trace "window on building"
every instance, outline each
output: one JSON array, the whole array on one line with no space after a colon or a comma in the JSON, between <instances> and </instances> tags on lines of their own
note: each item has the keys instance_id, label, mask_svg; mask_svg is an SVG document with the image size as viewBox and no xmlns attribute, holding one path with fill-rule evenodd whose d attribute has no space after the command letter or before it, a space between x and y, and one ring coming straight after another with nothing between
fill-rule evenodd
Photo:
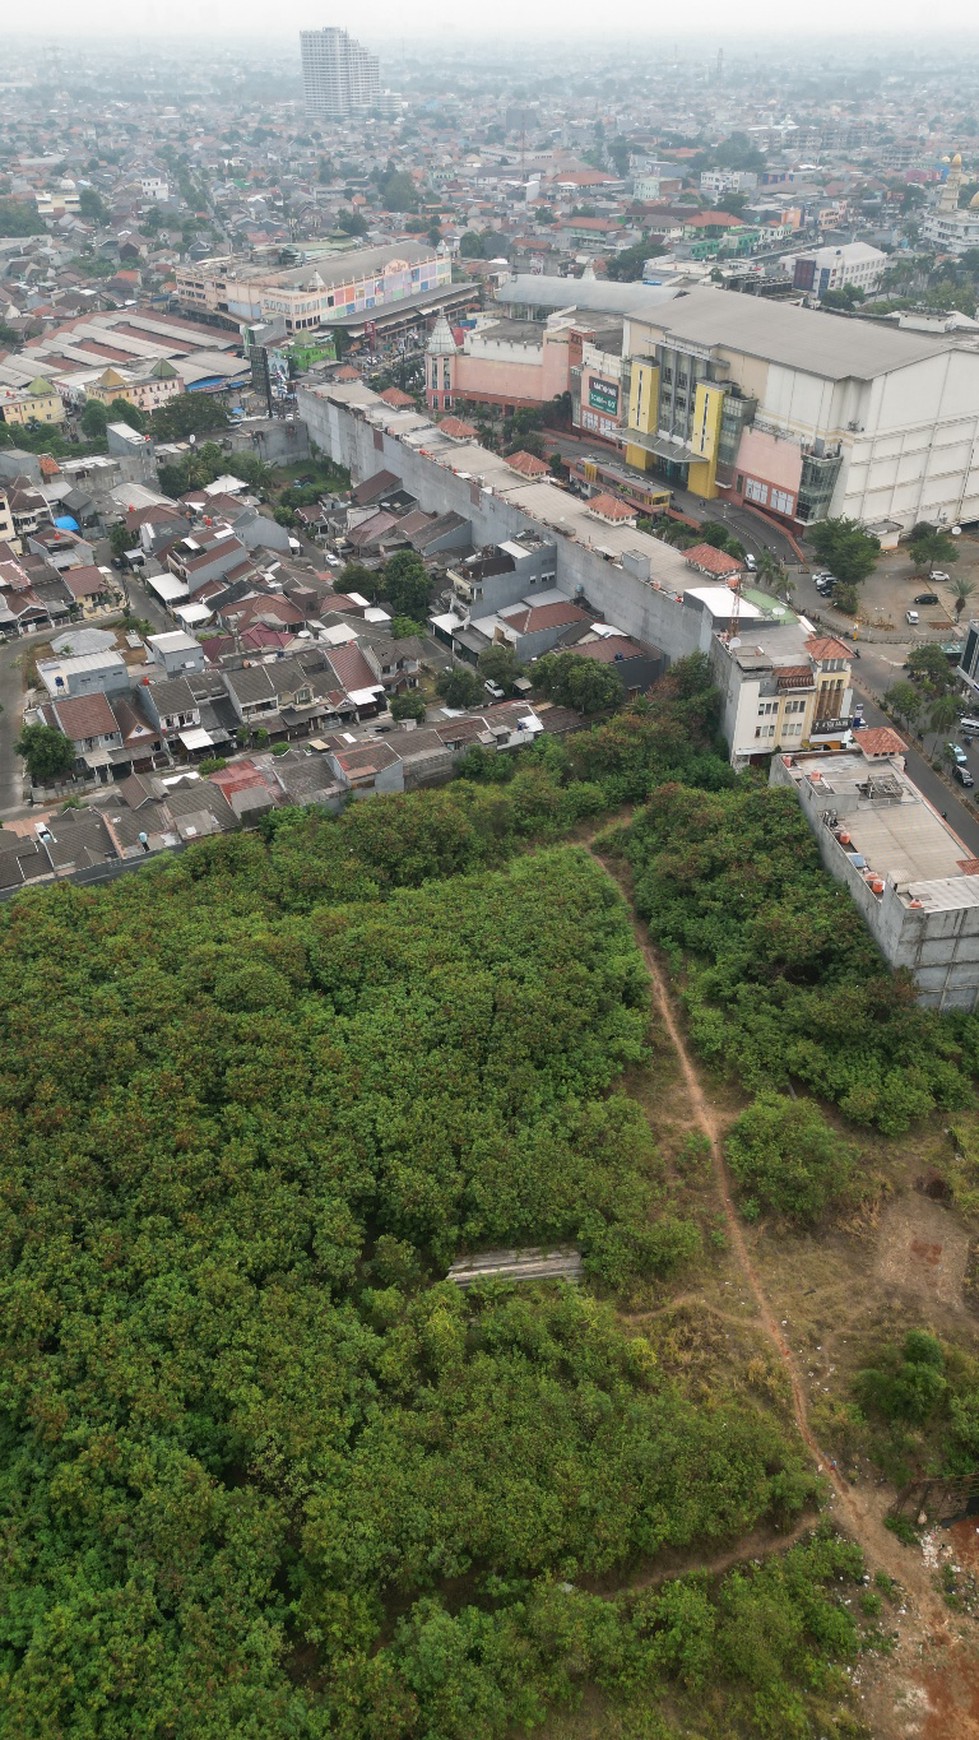
<instances>
[{"instance_id":1,"label":"window on building","mask_svg":"<svg viewBox=\"0 0 979 1740\"><path fill-rule=\"evenodd\" d=\"M768 486L758 480L749 477L745 481L744 494L747 499L760 505L767 505L769 493Z\"/></svg>"},{"instance_id":2,"label":"window on building","mask_svg":"<svg viewBox=\"0 0 979 1740\"><path fill-rule=\"evenodd\" d=\"M793 497L790 493L772 488L770 496L770 504L773 511L787 515L791 514L793 510Z\"/></svg>"}]
</instances>

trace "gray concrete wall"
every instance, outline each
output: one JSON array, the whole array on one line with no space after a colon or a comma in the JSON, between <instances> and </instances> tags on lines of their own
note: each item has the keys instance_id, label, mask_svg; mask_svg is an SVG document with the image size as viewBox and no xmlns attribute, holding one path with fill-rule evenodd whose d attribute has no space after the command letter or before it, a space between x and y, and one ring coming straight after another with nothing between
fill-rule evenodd
<instances>
[{"instance_id":1,"label":"gray concrete wall","mask_svg":"<svg viewBox=\"0 0 979 1740\"><path fill-rule=\"evenodd\" d=\"M979 1004L979 906L966 905L952 910L934 912L910 908L888 881L881 896L875 896L847 852L821 820L821 812L832 800L807 783L793 780L780 755L772 760L771 783L792 788L813 831L824 867L844 885L889 967L909 969L917 980L920 1005L942 1012L957 1009L972 1012Z\"/></svg>"},{"instance_id":2,"label":"gray concrete wall","mask_svg":"<svg viewBox=\"0 0 979 1740\"><path fill-rule=\"evenodd\" d=\"M309 431L305 422L298 419L268 419L229 429L222 436L222 441L227 443L233 451L249 450L254 452L266 463L291 463L309 456Z\"/></svg>"},{"instance_id":3,"label":"gray concrete wall","mask_svg":"<svg viewBox=\"0 0 979 1740\"><path fill-rule=\"evenodd\" d=\"M522 511L516 504L455 473L372 426L354 412L299 387L297 395L298 408L316 445L349 470L357 482L386 469L396 474L424 509L440 513L455 511L470 520L474 547L501 542L529 529L553 538L557 550L556 586L570 598L582 596L591 608L627 633L662 648L672 660L710 647L711 621L697 604L685 604L674 592L658 587L640 573L633 573Z\"/></svg>"}]
</instances>

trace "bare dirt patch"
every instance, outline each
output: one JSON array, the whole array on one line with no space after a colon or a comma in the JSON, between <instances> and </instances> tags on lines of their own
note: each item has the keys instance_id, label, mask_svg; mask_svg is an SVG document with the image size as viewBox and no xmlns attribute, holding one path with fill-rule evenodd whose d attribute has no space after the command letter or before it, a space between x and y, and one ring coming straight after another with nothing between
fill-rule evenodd
<instances>
[{"instance_id":1,"label":"bare dirt patch","mask_svg":"<svg viewBox=\"0 0 979 1740\"><path fill-rule=\"evenodd\" d=\"M877 1274L886 1284L918 1295L953 1309L963 1309L963 1291L970 1246L969 1235L940 1204L922 1194L900 1197L885 1208L880 1220L876 1264Z\"/></svg>"}]
</instances>

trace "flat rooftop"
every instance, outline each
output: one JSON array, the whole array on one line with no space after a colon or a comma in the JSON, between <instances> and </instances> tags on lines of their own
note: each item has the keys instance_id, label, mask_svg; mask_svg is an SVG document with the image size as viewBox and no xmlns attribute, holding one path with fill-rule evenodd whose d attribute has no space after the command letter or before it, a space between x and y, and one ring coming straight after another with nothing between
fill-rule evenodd
<instances>
[{"instance_id":1,"label":"flat rooftop","mask_svg":"<svg viewBox=\"0 0 979 1740\"><path fill-rule=\"evenodd\" d=\"M901 756L869 761L857 750L837 753L794 756L790 773L795 782L808 784L814 807L835 812L840 827L850 834L850 848L908 904L915 900L927 911L950 910L979 904L979 865L951 827L930 804L904 770Z\"/></svg>"}]
</instances>

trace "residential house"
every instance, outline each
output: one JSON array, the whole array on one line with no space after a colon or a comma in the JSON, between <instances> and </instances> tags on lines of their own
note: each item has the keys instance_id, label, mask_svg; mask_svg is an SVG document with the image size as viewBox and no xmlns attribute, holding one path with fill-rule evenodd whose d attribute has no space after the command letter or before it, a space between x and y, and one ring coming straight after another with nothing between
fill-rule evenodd
<instances>
[{"instance_id":1,"label":"residential house","mask_svg":"<svg viewBox=\"0 0 979 1740\"><path fill-rule=\"evenodd\" d=\"M217 528L198 532L180 540L170 548L167 557L167 565L172 575L183 582L192 596L197 594L206 581L221 578L247 560L246 546L228 529Z\"/></svg>"},{"instance_id":2,"label":"residential house","mask_svg":"<svg viewBox=\"0 0 979 1740\"><path fill-rule=\"evenodd\" d=\"M105 784L113 777L113 751L123 750L123 739L118 722L104 692L70 698L61 698L42 705L37 711L39 722L63 733L71 742L75 753L77 773Z\"/></svg>"},{"instance_id":3,"label":"residential house","mask_svg":"<svg viewBox=\"0 0 979 1740\"><path fill-rule=\"evenodd\" d=\"M70 568L85 567L90 568L94 566L94 546L76 532L50 525L39 525L34 531L26 535L26 545L28 552L43 556L46 562L60 573Z\"/></svg>"},{"instance_id":4,"label":"residential house","mask_svg":"<svg viewBox=\"0 0 979 1740\"><path fill-rule=\"evenodd\" d=\"M83 616L95 615L112 605L116 597L116 589L112 579L111 570L91 564L68 569L61 577L63 583L75 604L81 609Z\"/></svg>"}]
</instances>

